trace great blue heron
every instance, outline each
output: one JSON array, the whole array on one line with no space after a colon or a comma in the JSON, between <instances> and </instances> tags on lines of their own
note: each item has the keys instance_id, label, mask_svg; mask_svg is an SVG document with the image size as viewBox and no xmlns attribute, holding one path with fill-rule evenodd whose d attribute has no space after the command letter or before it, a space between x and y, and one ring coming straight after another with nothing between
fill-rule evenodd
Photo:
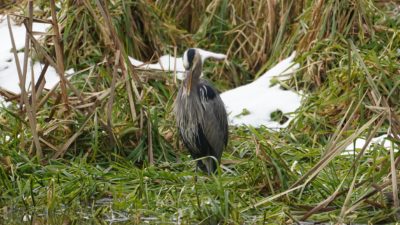
<instances>
[{"instance_id":1,"label":"great blue heron","mask_svg":"<svg viewBox=\"0 0 400 225\"><path fill-rule=\"evenodd\" d=\"M191 48L185 51L183 58L183 62L186 76L179 90L175 103L174 109L176 120L180 135L185 145L194 159L207 157L197 161L197 165L200 169L209 174L213 172L217 169L217 162L212 158L206 156L212 156L220 162L222 153L227 144L228 138L228 128L227 115L224 104L221 99L216 89L207 81L200 78L202 73L203 63L201 56L198 49Z\"/></svg>"}]
</instances>

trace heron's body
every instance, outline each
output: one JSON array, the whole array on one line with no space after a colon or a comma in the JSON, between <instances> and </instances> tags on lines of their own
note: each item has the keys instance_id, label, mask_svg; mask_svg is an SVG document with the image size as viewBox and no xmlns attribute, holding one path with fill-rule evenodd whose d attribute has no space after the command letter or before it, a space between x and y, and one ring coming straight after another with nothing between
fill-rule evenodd
<instances>
[{"instance_id":1,"label":"heron's body","mask_svg":"<svg viewBox=\"0 0 400 225\"><path fill-rule=\"evenodd\" d=\"M210 156L214 157L220 162L223 150L226 146L228 139L228 127L226 110L222 101L218 93L209 82L200 78L202 68L202 64L201 60L195 60L186 72L186 77L178 93L175 103L175 112L179 133L185 145L194 159ZM217 162L209 157L197 162L199 168L208 173L214 172L217 167Z\"/></svg>"}]
</instances>

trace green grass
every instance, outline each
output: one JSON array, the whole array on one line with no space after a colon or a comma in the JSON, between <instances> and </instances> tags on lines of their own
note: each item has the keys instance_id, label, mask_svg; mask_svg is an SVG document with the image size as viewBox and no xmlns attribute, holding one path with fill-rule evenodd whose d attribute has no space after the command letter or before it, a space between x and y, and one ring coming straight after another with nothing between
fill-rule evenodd
<instances>
[{"instance_id":1,"label":"green grass","mask_svg":"<svg viewBox=\"0 0 400 225\"><path fill-rule=\"evenodd\" d=\"M194 173L194 163L184 152L178 157L181 163L160 160L156 165L139 168L129 160L118 157L109 161L93 162L85 155L78 156L71 160L63 160L49 161L47 165L42 166L21 153L10 156L13 160L10 168L3 168L0 177L2 185L3 222L21 222L22 215L32 215L34 220L60 224L65 220L76 224L100 221L114 217L128 218L127 224L154 219L154 222L169 222L174 220L189 223L204 221L222 221L226 223L284 223L304 213L313 205L329 197L343 180L343 191L350 185L354 174L348 174L348 169L352 163L353 156L339 156L308 186L300 192L293 192L254 208L253 205L285 190L302 174L308 171L320 156L323 147L308 148L299 144L285 143L284 139L289 138L263 129L259 130L233 129L229 149L223 156L225 162L224 169L214 176ZM371 190L371 185L381 180L375 180L380 174L384 175L390 165L381 163L389 160L387 150L379 146L363 157L358 174L364 175L357 178L357 182L366 181L367 183L352 193L353 202ZM391 209L372 210L372 206L365 205L351 214L357 217L348 217L347 221L375 222L385 215L386 220ZM321 221L337 219L334 215L340 212L344 196L340 196L333 203L329 212L316 215L313 220ZM375 200L387 204L383 196ZM254 149L259 149L259 155L255 154Z\"/></svg>"},{"instance_id":2,"label":"green grass","mask_svg":"<svg viewBox=\"0 0 400 225\"><path fill-rule=\"evenodd\" d=\"M366 0L354 1L328 1L320 6L317 1L262 1L250 6L246 1L191 1L174 5L172 1L114 1L106 6L87 0L78 4L65 2L57 12L64 46L64 66L76 69L77 73L70 81L79 95L68 86L68 107L65 106L59 88L53 92L45 91L38 95L38 102L47 99L36 111L37 130L44 158L38 159L29 117L16 103L0 111L0 223L9 224L31 223L36 224L107 224L112 221L119 224L161 223L202 224L289 224L301 221L363 223L393 222L398 220L393 189L397 187L398 173L400 122L399 33L400 17L395 12L396 3L383 3ZM128 54L144 61L157 59L158 55L180 53L189 46L197 46L228 54L229 64L207 63L204 68L206 76L215 83L219 90L225 90L251 81L293 50L297 50L301 69L283 86L305 93L302 104L288 128L276 131L264 128L230 127L230 142L222 157L223 167L213 176L195 172L195 164L179 141L172 112L173 103L178 87L172 76L158 72L140 71L125 65ZM354 155L340 155L344 147L354 142L357 136L373 137L390 133L394 152L376 144L369 152L358 149ZM43 11L34 16L46 18L51 14L48 1L38 2ZM49 38L41 47L55 58L52 42ZM43 55L37 49L31 51L43 61ZM277 111L274 115L279 121L286 117ZM263 9L269 11L267 20L262 13ZM263 45L251 44L263 40ZM21 3L16 10L25 9Z\"/></svg>"}]
</instances>

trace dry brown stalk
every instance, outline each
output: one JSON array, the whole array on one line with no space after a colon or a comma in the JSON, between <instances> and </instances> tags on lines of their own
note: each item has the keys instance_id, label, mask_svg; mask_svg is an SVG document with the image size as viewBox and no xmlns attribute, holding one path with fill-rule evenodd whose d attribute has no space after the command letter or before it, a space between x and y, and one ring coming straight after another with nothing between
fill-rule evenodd
<instances>
[{"instance_id":1,"label":"dry brown stalk","mask_svg":"<svg viewBox=\"0 0 400 225\"><path fill-rule=\"evenodd\" d=\"M55 7L55 2L54 0L50 0L50 4L52 21L53 31L54 31L53 38L53 42L55 47L57 66L54 68L57 68L57 72L60 78L60 84L62 96L65 107L69 108L67 91L66 84L66 79L64 75L65 71L64 66L64 60L62 43L58 25Z\"/></svg>"},{"instance_id":2,"label":"dry brown stalk","mask_svg":"<svg viewBox=\"0 0 400 225\"><path fill-rule=\"evenodd\" d=\"M26 109L33 140L36 150L36 155L40 161L43 155L37 131L36 118L36 109L31 107L28 98L25 87L28 62L30 47L30 40L29 35L32 31L33 15L33 2L29 0L28 4L29 8L29 13L26 36L25 40L24 59L23 69L21 72L21 67L17 53L13 33L11 27L10 16L7 16L8 24L9 31L13 48L12 49L14 56L17 68L19 78L21 93L21 109L23 104Z\"/></svg>"},{"instance_id":3,"label":"dry brown stalk","mask_svg":"<svg viewBox=\"0 0 400 225\"><path fill-rule=\"evenodd\" d=\"M44 88L46 82L45 77L44 77L47 71L49 64L47 63L45 63L45 66L43 68L36 84L34 87L34 91L36 92L36 100L37 102L38 98L41 94ZM33 92L32 94L29 99L30 104L32 102L32 98ZM33 89L31 90L33 91ZM33 69L33 66L32 67Z\"/></svg>"}]
</instances>

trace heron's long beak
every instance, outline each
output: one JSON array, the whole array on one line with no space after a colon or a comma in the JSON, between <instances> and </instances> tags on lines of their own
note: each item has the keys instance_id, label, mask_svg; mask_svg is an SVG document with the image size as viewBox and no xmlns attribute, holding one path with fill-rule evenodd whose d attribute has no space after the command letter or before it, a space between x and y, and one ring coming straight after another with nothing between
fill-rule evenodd
<instances>
[{"instance_id":1,"label":"heron's long beak","mask_svg":"<svg viewBox=\"0 0 400 225\"><path fill-rule=\"evenodd\" d=\"M187 94L188 97L190 95L192 83L192 72L191 70L188 74L189 77L188 78L189 80L188 81L187 90L186 88L187 92L186 94Z\"/></svg>"}]
</instances>

